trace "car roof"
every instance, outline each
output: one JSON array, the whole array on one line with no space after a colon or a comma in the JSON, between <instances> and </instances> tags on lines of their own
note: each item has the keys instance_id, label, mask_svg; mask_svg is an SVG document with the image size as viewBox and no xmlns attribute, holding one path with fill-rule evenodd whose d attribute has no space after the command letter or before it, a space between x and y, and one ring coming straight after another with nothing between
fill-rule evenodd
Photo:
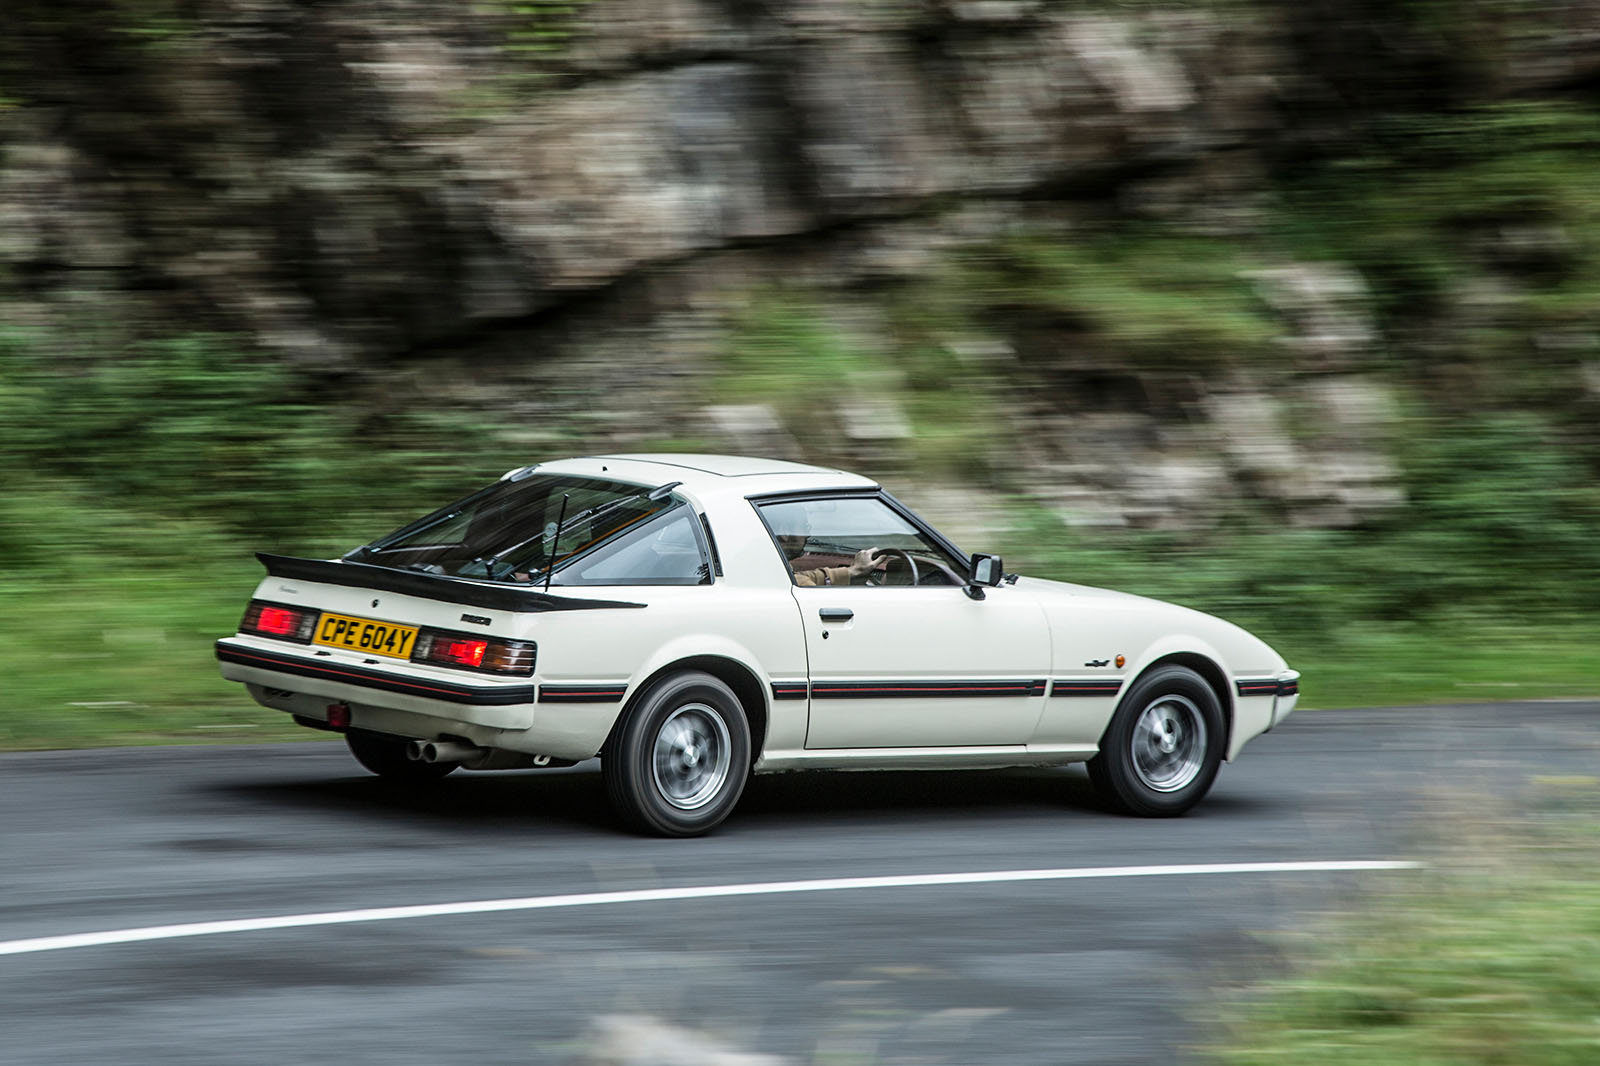
<instances>
[{"instance_id":1,"label":"car roof","mask_svg":"<svg viewBox=\"0 0 1600 1066\"><path fill-rule=\"evenodd\" d=\"M695 494L733 494L747 496L772 492L840 489L875 489L879 485L867 478L841 470L767 458L704 454L659 453L632 453L582 457L538 464L539 472L592 476L604 474L626 480L657 484L678 481Z\"/></svg>"}]
</instances>

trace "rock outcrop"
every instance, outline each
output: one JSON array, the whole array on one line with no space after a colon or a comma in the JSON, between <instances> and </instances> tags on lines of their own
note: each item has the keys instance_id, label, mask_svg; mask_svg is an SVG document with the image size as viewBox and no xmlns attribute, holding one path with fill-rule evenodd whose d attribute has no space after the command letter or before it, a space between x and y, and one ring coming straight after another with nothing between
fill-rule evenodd
<instances>
[{"instance_id":1,"label":"rock outcrop","mask_svg":"<svg viewBox=\"0 0 1600 1066\"><path fill-rule=\"evenodd\" d=\"M803 285L843 305L871 303L873 291L935 277L974 245L1041 235L1071 243L1063 212L1109 209L1227 238L1254 233L1262 172L1296 106L1326 107L1325 51L1306 57L1306 41L1332 9L1264 7L1249 20L1189 5L1096 9L1026 0L866 4L853 0L599 0L577 5L448 5L400 0L331 5L239 0L187 6L157 41L121 32L129 9L112 4L88 30L25 0L0 17L6 48L0 83L0 309L12 324L67 322L93 308L129 335L200 329L232 332L309 375L493 414L525 448L553 440L578 448L684 437L727 448L908 466L916 429L890 394L837 404L823 446L766 404L716 402L714 380L744 297L760 287ZM1024 391L992 466L1028 466L1027 487L1072 521L1149 525L1211 521L1232 497L1260 496L1307 524L1347 525L1400 500L1382 432L1393 406L1371 364L1383 345L1360 273L1338 263L1273 263L1245 277L1279 331L1278 357L1212 374L1129 366L1113 353L1078 351L1065 381L1111 383L1111 400L1086 410L1016 357L1006 321L946 341L975 377ZM1600 5L1571 1L1520 19L1495 68L1507 92L1582 83L1600 69Z\"/></svg>"}]
</instances>

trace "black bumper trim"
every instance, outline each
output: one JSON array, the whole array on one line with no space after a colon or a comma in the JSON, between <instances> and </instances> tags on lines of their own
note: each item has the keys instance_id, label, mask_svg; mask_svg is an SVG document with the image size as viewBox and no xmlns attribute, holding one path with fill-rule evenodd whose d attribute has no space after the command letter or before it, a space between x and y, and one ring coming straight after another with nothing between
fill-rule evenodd
<instances>
[{"instance_id":1,"label":"black bumper trim","mask_svg":"<svg viewBox=\"0 0 1600 1066\"><path fill-rule=\"evenodd\" d=\"M253 648L243 649L229 646L220 641L215 645L218 661L271 670L286 674L329 680L369 688L455 703L483 706L500 706L532 703L535 697L535 685L526 685L489 687L460 685L437 679L415 680L372 669L340 663L325 664Z\"/></svg>"},{"instance_id":2,"label":"black bumper trim","mask_svg":"<svg viewBox=\"0 0 1600 1066\"><path fill-rule=\"evenodd\" d=\"M1297 683L1287 682L1280 683L1276 678L1239 680L1235 682L1238 695L1244 697L1274 696L1288 693L1282 691L1293 684L1294 691L1298 691Z\"/></svg>"},{"instance_id":3,"label":"black bumper trim","mask_svg":"<svg viewBox=\"0 0 1600 1066\"><path fill-rule=\"evenodd\" d=\"M1087 680L1057 679L1052 681L1050 696L1055 697L1095 697L1114 696L1121 690L1122 680Z\"/></svg>"},{"instance_id":4,"label":"black bumper trim","mask_svg":"<svg viewBox=\"0 0 1600 1066\"><path fill-rule=\"evenodd\" d=\"M621 701L626 691L626 685L541 685L538 698L540 703L613 703Z\"/></svg>"}]
</instances>

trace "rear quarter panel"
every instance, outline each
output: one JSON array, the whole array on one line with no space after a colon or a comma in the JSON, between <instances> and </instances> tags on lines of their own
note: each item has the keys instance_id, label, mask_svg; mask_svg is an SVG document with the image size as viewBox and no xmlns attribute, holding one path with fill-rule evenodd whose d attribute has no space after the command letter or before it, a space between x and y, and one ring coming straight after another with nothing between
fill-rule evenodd
<instances>
[{"instance_id":1,"label":"rear quarter panel","mask_svg":"<svg viewBox=\"0 0 1600 1066\"><path fill-rule=\"evenodd\" d=\"M618 597L648 604L642 609L553 612L532 617L525 632L539 644L538 678L541 684L618 683L627 687L624 703L538 703L528 749L571 758L587 757L598 751L622 710L650 677L677 661L694 656L716 655L737 662L755 676L767 698L769 678L805 679L806 667L800 617L791 598L783 592L721 585L605 589ZM768 732L773 744L791 736L804 737L806 705L802 702L774 705Z\"/></svg>"}]
</instances>

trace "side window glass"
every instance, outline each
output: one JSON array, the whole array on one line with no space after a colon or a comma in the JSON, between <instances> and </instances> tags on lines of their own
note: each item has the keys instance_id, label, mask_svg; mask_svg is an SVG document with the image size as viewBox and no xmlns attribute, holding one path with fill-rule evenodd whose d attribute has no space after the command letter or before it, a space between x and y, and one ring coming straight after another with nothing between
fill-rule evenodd
<instances>
[{"instance_id":1,"label":"side window glass","mask_svg":"<svg viewBox=\"0 0 1600 1066\"><path fill-rule=\"evenodd\" d=\"M603 546L592 553L558 569L552 583L556 585L692 585L710 583L711 570L697 534L693 512L687 506L680 506Z\"/></svg>"},{"instance_id":2,"label":"side window glass","mask_svg":"<svg viewBox=\"0 0 1600 1066\"><path fill-rule=\"evenodd\" d=\"M917 566L917 585L944 585L965 583L959 572L964 563L953 559L881 499L869 497L837 498L778 502L761 505L760 511L784 554L796 583L804 586L846 584L910 584L910 570L902 556L910 555ZM864 548L891 553L875 573L849 573L851 565Z\"/></svg>"}]
</instances>

